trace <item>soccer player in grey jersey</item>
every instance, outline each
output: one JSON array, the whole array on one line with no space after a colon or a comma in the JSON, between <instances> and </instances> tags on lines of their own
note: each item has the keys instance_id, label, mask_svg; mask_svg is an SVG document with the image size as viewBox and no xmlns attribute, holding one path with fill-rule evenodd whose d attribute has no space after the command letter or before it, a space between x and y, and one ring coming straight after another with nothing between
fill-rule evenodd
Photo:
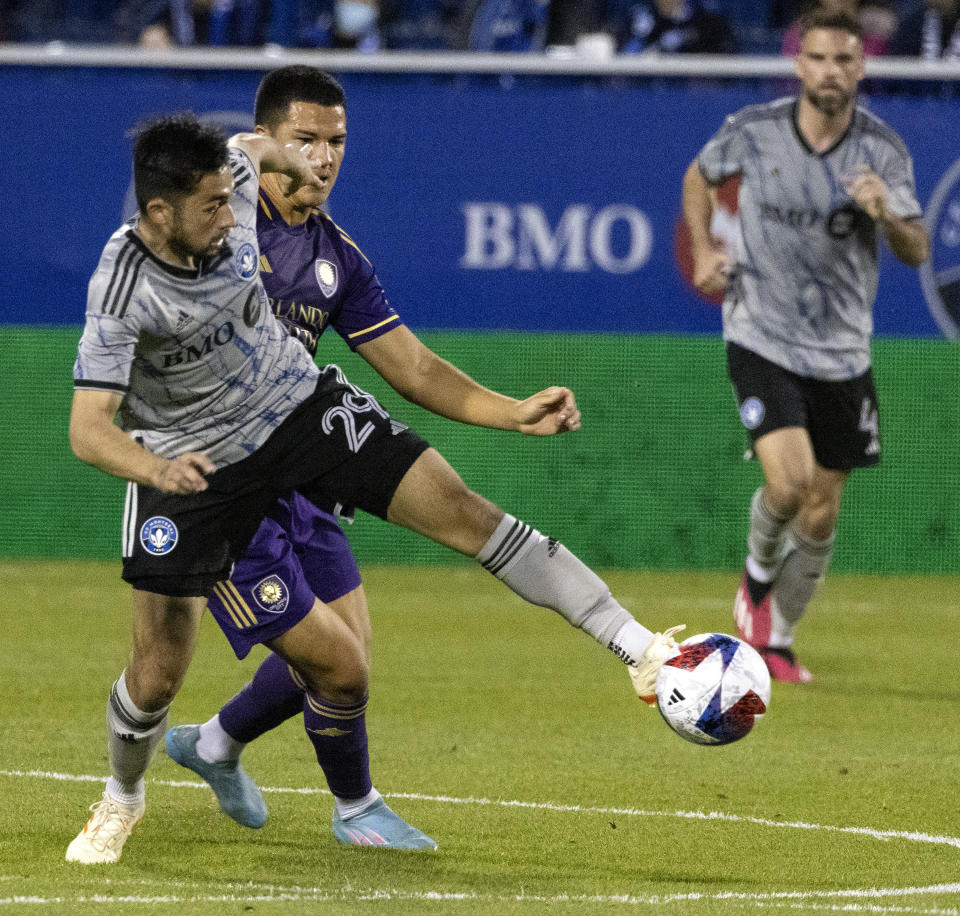
<instances>
[{"instance_id":1,"label":"soccer player in grey jersey","mask_svg":"<svg viewBox=\"0 0 960 916\"><path fill-rule=\"evenodd\" d=\"M795 69L801 82L800 96L745 108L729 117L688 168L683 183L683 212L692 236L695 285L709 294L725 290L722 321L730 375L738 397L741 417L763 469L765 483L752 497L746 566L733 610L740 635L760 650L774 679L806 683L812 676L792 652L794 630L828 565L844 486L852 468L873 465L879 460L878 411L870 364L872 309L878 282L878 236L882 236L896 257L912 267L927 259L929 244L916 197L910 154L895 131L855 103L857 87L865 72L859 25L845 14L818 12L808 17ZM715 186L739 175L740 237L735 251L726 251L710 236Z\"/></svg>"},{"instance_id":2,"label":"soccer player in grey jersey","mask_svg":"<svg viewBox=\"0 0 960 916\"><path fill-rule=\"evenodd\" d=\"M190 116L157 121L139 135L133 157L139 218L110 240L91 286L85 330L78 350L69 438L77 457L130 482L124 521L123 578L133 586L134 639L130 661L111 691L107 707L110 779L86 826L67 848L67 860L89 864L114 863L145 808L144 772L165 730L168 707L186 675L206 595L216 586L227 586L232 568L275 500L296 491L316 505L351 505L418 532L476 559L526 601L555 610L625 660L640 699L652 703L656 673L676 651L672 628L658 635L641 626L612 596L606 584L566 549L470 490L437 452L346 379L336 365L317 369L302 344L281 330L257 283L258 251L255 224L258 167L284 174L320 203L325 183L298 143L286 144L268 136L240 135L230 145ZM483 411L472 403L478 385L453 371L445 374L444 412L495 427L545 436L579 428L579 412L569 389L553 387L521 401L488 392ZM308 704L317 702L324 673L324 642L335 615L318 600L291 629L264 642L298 673Z\"/></svg>"}]
</instances>

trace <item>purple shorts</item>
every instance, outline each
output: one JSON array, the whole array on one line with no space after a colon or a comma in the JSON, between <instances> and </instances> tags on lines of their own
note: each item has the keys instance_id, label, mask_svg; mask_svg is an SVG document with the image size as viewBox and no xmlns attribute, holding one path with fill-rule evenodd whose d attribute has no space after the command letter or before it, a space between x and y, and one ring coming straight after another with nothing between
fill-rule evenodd
<instances>
[{"instance_id":1,"label":"purple shorts","mask_svg":"<svg viewBox=\"0 0 960 916\"><path fill-rule=\"evenodd\" d=\"M238 658L244 658L255 644L267 642L292 628L306 616L317 598L329 603L361 585L360 573L348 541L335 517L318 509L299 494L294 493L287 499L278 500L261 524L243 556L236 564L230 580L218 582L207 596L208 607L226 636Z\"/></svg>"}]
</instances>

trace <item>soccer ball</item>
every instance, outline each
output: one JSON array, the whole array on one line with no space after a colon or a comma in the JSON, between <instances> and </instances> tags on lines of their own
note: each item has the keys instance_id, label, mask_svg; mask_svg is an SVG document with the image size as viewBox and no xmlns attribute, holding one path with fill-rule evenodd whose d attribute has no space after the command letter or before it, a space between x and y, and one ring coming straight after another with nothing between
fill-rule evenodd
<instances>
[{"instance_id":1,"label":"soccer ball","mask_svg":"<svg viewBox=\"0 0 960 916\"><path fill-rule=\"evenodd\" d=\"M663 664L656 681L657 706L664 720L682 738L698 744L723 745L743 738L767 710L771 689L769 672L759 653L748 644L728 634L707 633L693 636L679 644L680 653Z\"/></svg>"}]
</instances>

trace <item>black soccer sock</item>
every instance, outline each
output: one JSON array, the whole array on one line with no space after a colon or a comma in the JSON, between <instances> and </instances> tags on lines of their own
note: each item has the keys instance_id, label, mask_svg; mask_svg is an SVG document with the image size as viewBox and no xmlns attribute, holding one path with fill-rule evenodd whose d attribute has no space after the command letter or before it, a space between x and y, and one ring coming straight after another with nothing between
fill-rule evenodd
<instances>
[{"instance_id":1,"label":"black soccer sock","mask_svg":"<svg viewBox=\"0 0 960 916\"><path fill-rule=\"evenodd\" d=\"M762 582L754 578L748 572L746 578L747 589L752 603L755 605L759 605L771 590L773 582Z\"/></svg>"}]
</instances>

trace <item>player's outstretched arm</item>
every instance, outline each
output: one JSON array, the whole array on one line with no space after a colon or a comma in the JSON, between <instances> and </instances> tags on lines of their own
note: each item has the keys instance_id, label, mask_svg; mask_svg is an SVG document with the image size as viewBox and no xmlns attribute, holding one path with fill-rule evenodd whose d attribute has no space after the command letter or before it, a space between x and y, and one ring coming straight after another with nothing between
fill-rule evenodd
<instances>
[{"instance_id":1,"label":"player's outstretched arm","mask_svg":"<svg viewBox=\"0 0 960 916\"><path fill-rule=\"evenodd\" d=\"M483 386L428 348L404 325L357 347L357 352L404 398L438 415L467 424L522 432L532 435L546 435L578 429L580 425L580 414L568 388L550 388L523 401L497 393Z\"/></svg>"},{"instance_id":2,"label":"player's outstretched arm","mask_svg":"<svg viewBox=\"0 0 960 916\"><path fill-rule=\"evenodd\" d=\"M205 475L213 472L216 468L207 457L199 453L187 453L172 460L164 459L143 448L115 425L113 420L122 400L121 395L109 392L86 390L76 390L74 394L69 430L71 447L79 459L109 474L156 488L166 493L186 494L207 489Z\"/></svg>"},{"instance_id":3,"label":"player's outstretched arm","mask_svg":"<svg viewBox=\"0 0 960 916\"><path fill-rule=\"evenodd\" d=\"M302 186L314 187L319 191L321 186L302 149L302 144L292 143L284 144L265 134L243 133L232 136L228 141L228 145L242 150L253 163L259 174L265 172L273 172L285 175L292 180L285 193L293 193Z\"/></svg>"}]
</instances>

